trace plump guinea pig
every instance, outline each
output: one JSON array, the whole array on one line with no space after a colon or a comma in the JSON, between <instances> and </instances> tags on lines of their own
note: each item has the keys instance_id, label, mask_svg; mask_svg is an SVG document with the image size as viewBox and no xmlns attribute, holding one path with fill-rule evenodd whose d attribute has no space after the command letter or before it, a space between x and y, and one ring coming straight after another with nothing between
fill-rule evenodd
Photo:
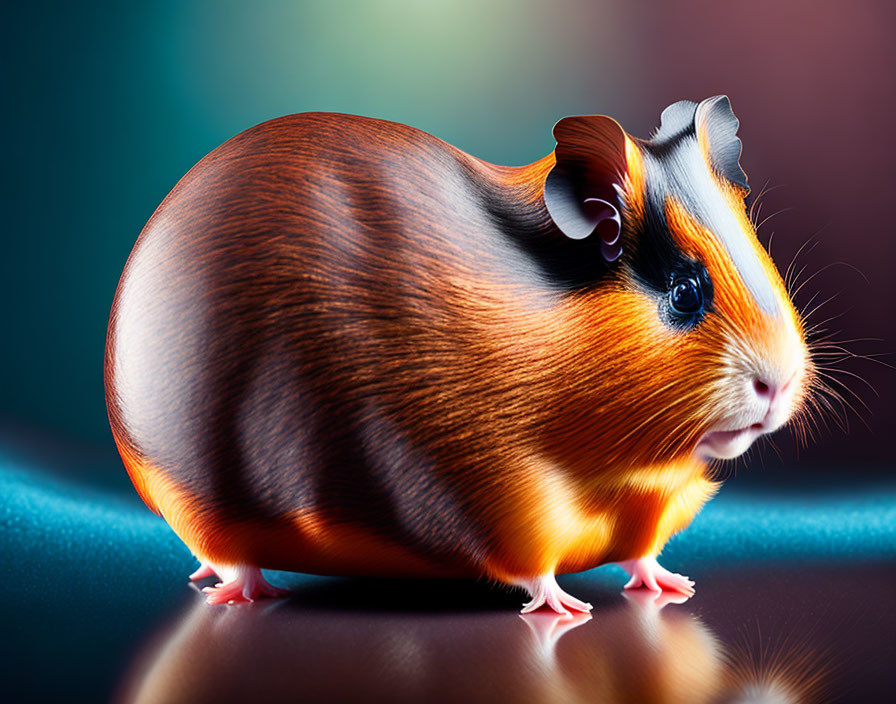
<instances>
[{"instance_id":1,"label":"plump guinea pig","mask_svg":"<svg viewBox=\"0 0 896 704\"><path fill-rule=\"evenodd\" d=\"M363 117L320 113L287 116L250 128L208 154L175 186L145 226L125 266L112 307L105 359L106 398L113 434L133 483L146 504L166 519L203 565L193 577L219 575L221 583L207 589L210 604L277 594L259 568L334 575L481 576L529 591L525 612L544 605L559 612L591 608L560 589L554 575L616 561L632 575L627 586L692 592L692 581L661 568L655 559L670 536L685 527L717 487L710 470L714 459L737 457L761 434L775 431L801 406L813 375L801 322L745 211L746 178L739 165L738 124L726 96L670 105L651 140L632 138L607 116L567 117L556 123L554 152L525 167L488 164L412 127Z\"/></svg>"}]
</instances>

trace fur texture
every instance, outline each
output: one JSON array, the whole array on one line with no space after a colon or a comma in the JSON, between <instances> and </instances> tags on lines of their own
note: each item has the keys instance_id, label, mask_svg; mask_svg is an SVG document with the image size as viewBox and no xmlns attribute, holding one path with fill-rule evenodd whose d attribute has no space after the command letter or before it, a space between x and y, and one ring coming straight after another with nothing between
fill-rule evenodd
<instances>
[{"instance_id":1,"label":"fur texture","mask_svg":"<svg viewBox=\"0 0 896 704\"><path fill-rule=\"evenodd\" d=\"M658 553L670 535L684 527L716 489L695 449L702 435L739 413L744 378L785 354L801 357L800 385L809 372L799 319L743 211L742 192L714 172L713 177L776 291L784 315L771 317L756 304L724 245L673 194L652 205L644 155L652 148L601 117L593 152L603 157L588 174L592 196L618 195L623 213L623 258L611 264L601 259L598 238L568 239L544 206L545 181L552 171L574 181L583 170L552 155L516 169L488 164L412 127L360 117L318 113L285 117L250 128L209 154L180 181L145 226L125 267L112 308L106 351L106 398L114 437L139 494L204 562L330 574L487 576L507 583ZM666 264L698 261L713 282L712 306L694 330L679 330L663 316ZM577 141L568 151L587 161L587 130L574 130Z\"/></svg>"}]
</instances>

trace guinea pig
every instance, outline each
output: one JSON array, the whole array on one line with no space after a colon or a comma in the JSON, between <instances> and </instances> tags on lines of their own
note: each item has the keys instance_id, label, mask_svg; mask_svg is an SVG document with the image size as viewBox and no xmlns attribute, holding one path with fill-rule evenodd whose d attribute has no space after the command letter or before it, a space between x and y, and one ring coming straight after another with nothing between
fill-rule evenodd
<instances>
[{"instance_id":1,"label":"guinea pig","mask_svg":"<svg viewBox=\"0 0 896 704\"><path fill-rule=\"evenodd\" d=\"M741 145L727 96L678 102L667 108L652 139L635 139L608 116L565 117L554 126L555 151L524 167L493 166L411 126L344 114L312 113L285 116L250 128L209 153L181 179L145 225L127 261L112 305L105 355L105 394L113 435L130 477L145 503L164 518L202 564L192 578L217 575L222 581L207 590L209 603L238 602L282 593L264 581L261 568L330 575L482 577L529 591L524 613L544 606L561 613L591 607L560 589L554 576L616 562L632 575L626 586L694 593L692 580L661 568L656 558L671 535L684 528L716 490L714 460L739 456L759 436L780 428L804 403L814 373L801 319L746 213L747 180L739 165Z\"/></svg>"}]
</instances>

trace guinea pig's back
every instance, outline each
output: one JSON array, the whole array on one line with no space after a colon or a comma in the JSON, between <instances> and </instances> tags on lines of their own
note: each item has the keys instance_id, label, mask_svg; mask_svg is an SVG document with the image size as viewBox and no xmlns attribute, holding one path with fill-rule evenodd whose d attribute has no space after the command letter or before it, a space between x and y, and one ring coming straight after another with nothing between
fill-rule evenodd
<instances>
[{"instance_id":1,"label":"guinea pig's back","mask_svg":"<svg viewBox=\"0 0 896 704\"><path fill-rule=\"evenodd\" d=\"M107 401L114 434L139 492L183 534L199 523L222 525L251 521L285 525L301 515L330 524L359 526L401 544L419 544L422 534L395 499L410 485L418 488L411 511L437 512L444 518L437 544L419 546L420 553L451 552L464 538L464 518L428 476L438 458L420 454L434 428L450 431L445 401L457 401L462 389L476 390L469 377L474 349L501 307L508 288L528 286L519 251L495 228L483 201L482 184L475 160L425 133L393 123L341 115L307 114L278 119L247 130L209 154L178 183L145 227L125 267L113 306L106 351Z\"/></svg>"}]
</instances>

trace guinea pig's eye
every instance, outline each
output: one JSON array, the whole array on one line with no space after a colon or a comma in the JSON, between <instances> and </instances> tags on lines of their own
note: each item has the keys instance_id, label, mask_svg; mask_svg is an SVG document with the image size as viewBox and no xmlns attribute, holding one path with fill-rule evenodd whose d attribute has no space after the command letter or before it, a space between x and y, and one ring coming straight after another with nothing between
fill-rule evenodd
<instances>
[{"instance_id":1,"label":"guinea pig's eye","mask_svg":"<svg viewBox=\"0 0 896 704\"><path fill-rule=\"evenodd\" d=\"M702 289L700 284L695 278L689 277L683 277L673 280L669 296L670 307L675 312L684 315L693 315L699 313L703 307L704 301Z\"/></svg>"}]
</instances>

